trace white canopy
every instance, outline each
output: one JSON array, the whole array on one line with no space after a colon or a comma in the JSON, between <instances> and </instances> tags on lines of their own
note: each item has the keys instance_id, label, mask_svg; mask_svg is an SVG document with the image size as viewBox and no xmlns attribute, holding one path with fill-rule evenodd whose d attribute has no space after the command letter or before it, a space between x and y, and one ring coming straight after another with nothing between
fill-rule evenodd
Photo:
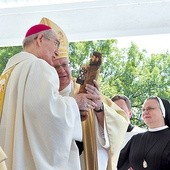
<instances>
[{"instance_id":1,"label":"white canopy","mask_svg":"<svg viewBox=\"0 0 170 170\"><path fill-rule=\"evenodd\" d=\"M41 18L46 17L53 21L61 27L67 35L70 42L76 41L80 41L100 39L107 39L125 36L147 35L152 34L165 34L170 33L170 0L81 0L71 0L64 1L66 0L0 0L0 46L10 46L21 45L26 32L31 26L36 24L40 22Z\"/></svg>"}]
</instances>

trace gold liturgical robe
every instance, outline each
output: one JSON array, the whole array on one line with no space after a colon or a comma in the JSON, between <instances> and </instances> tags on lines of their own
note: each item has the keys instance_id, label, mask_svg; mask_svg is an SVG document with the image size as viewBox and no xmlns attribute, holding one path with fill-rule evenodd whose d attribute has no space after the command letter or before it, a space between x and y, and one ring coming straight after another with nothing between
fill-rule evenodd
<instances>
[{"instance_id":1,"label":"gold liturgical robe","mask_svg":"<svg viewBox=\"0 0 170 170\"><path fill-rule=\"evenodd\" d=\"M108 170L116 170L117 162L121 146L123 142L129 122L127 117L125 113L113 102L105 96L101 96L104 104L104 116L105 126L104 133L106 130L109 142L109 147L107 148L103 148L103 150L107 150L107 154L108 158L106 163L107 169ZM82 122L83 133L84 153L84 161L83 163L85 167L81 168L87 170L103 170L102 168L102 164L106 164L102 161L104 160L98 160L102 158L102 156L98 155L103 153L98 151L102 149L102 147L98 145L102 145L99 140L99 136L96 129L96 118L95 114L92 110L87 114L89 114L88 119ZM75 83L75 79L74 78L72 82L70 85L60 92L61 95L73 95L78 93L79 91L79 84Z\"/></svg>"}]
</instances>

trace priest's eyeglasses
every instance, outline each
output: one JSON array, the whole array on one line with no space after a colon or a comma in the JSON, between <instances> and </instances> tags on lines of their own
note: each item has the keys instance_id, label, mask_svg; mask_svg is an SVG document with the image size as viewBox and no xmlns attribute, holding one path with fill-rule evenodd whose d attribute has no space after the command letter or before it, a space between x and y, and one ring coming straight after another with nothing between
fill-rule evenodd
<instances>
[{"instance_id":1,"label":"priest's eyeglasses","mask_svg":"<svg viewBox=\"0 0 170 170\"><path fill-rule=\"evenodd\" d=\"M147 108L142 108L142 112L149 112L158 108L160 107L149 107Z\"/></svg>"},{"instance_id":2,"label":"priest's eyeglasses","mask_svg":"<svg viewBox=\"0 0 170 170\"><path fill-rule=\"evenodd\" d=\"M54 69L59 70L61 66L63 69L66 69L70 67L70 63L63 63L65 64L57 65L54 67L56 68Z\"/></svg>"}]
</instances>

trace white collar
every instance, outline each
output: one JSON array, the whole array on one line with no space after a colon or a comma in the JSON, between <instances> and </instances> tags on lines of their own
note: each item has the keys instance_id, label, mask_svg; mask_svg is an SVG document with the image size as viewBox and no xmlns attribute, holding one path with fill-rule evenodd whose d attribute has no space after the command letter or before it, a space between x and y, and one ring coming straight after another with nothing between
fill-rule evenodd
<instances>
[{"instance_id":1,"label":"white collar","mask_svg":"<svg viewBox=\"0 0 170 170\"><path fill-rule=\"evenodd\" d=\"M147 130L153 132L162 130L168 128L170 128L166 125L161 127L156 128L152 128L152 129L150 128Z\"/></svg>"},{"instance_id":2,"label":"white collar","mask_svg":"<svg viewBox=\"0 0 170 170\"><path fill-rule=\"evenodd\" d=\"M59 92L61 94L59 95L65 96L69 96L71 92L72 85L71 81L70 84L65 88Z\"/></svg>"}]
</instances>

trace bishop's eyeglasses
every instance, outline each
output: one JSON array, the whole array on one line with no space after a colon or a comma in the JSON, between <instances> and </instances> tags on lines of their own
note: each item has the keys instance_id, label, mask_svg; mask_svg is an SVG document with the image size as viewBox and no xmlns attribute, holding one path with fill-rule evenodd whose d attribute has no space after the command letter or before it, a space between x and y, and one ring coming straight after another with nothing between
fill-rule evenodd
<instances>
[{"instance_id":1,"label":"bishop's eyeglasses","mask_svg":"<svg viewBox=\"0 0 170 170\"><path fill-rule=\"evenodd\" d=\"M60 42L57 40L55 40L45 37L46 39L54 43L55 47L58 49L60 45Z\"/></svg>"},{"instance_id":2,"label":"bishop's eyeglasses","mask_svg":"<svg viewBox=\"0 0 170 170\"><path fill-rule=\"evenodd\" d=\"M60 45L60 42L58 40L54 40L48 37L44 36L44 38L54 43L55 47L58 49ZM36 37L33 39L37 39L37 35Z\"/></svg>"}]
</instances>

